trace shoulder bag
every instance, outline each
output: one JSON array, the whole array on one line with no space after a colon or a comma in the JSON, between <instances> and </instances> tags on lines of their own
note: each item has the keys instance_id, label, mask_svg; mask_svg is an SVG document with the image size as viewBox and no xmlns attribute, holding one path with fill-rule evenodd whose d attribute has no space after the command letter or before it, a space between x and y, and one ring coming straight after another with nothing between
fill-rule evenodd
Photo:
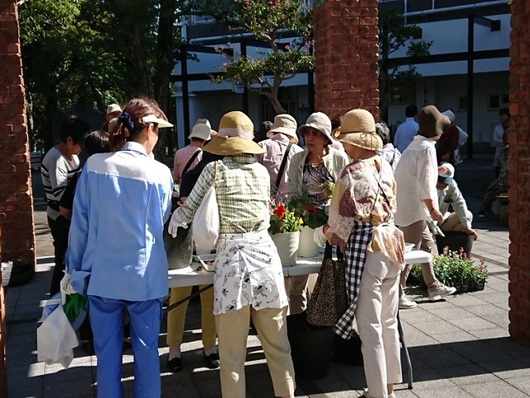
<instances>
[{"instance_id":1,"label":"shoulder bag","mask_svg":"<svg viewBox=\"0 0 530 398\"><path fill-rule=\"evenodd\" d=\"M347 301L345 271L345 264L342 253L338 248L337 260L333 260L332 255L332 245L326 243L325 255L312 293L307 305L307 322L316 326L333 326L347 309Z\"/></svg>"},{"instance_id":2,"label":"shoulder bag","mask_svg":"<svg viewBox=\"0 0 530 398\"><path fill-rule=\"evenodd\" d=\"M219 206L217 201L215 188L216 184L218 167L218 161L215 161L215 167L214 180L212 185L207 191L203 199L194 216L192 230L192 238L195 244L195 250L197 254L207 254L215 250L220 228Z\"/></svg>"}]
</instances>

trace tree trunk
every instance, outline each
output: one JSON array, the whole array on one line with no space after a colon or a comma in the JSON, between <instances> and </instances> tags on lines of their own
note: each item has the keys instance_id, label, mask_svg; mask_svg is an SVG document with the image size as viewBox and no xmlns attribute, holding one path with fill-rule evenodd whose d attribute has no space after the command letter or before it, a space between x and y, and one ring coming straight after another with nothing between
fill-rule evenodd
<instances>
[{"instance_id":1,"label":"tree trunk","mask_svg":"<svg viewBox=\"0 0 530 398\"><path fill-rule=\"evenodd\" d=\"M271 90L269 98L273 107L275 110L276 114L278 114L287 113L287 112L283 107L280 102L278 98L279 92L279 87L282 81L278 82L277 83L276 78L274 84Z\"/></svg>"},{"instance_id":2,"label":"tree trunk","mask_svg":"<svg viewBox=\"0 0 530 398\"><path fill-rule=\"evenodd\" d=\"M154 84L154 92L155 98L168 117L175 125L173 115L168 115L170 96L170 77L174 66L175 60L173 48L174 34L174 28L176 4L176 0L160 0L160 12L158 32L158 42L156 60L156 66ZM163 129L159 131L159 140L154 150L156 159L160 161L164 162L168 153L167 148L172 148L175 140L174 128L169 129Z\"/></svg>"}]
</instances>

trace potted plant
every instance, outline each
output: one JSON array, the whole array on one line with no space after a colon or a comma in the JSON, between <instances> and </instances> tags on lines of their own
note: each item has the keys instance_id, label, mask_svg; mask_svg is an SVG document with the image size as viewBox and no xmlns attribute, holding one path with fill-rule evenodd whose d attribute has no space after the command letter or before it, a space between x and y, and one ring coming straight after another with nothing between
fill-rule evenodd
<instances>
[{"instance_id":1,"label":"potted plant","mask_svg":"<svg viewBox=\"0 0 530 398\"><path fill-rule=\"evenodd\" d=\"M310 198L305 190L304 191L290 199L288 203L288 208L292 209L302 220L302 227L300 237L299 256L304 257L312 257L318 254L319 250L319 246L315 242L313 237L314 229L319 227L325 224L328 218L325 209L316 205Z\"/></svg>"},{"instance_id":2,"label":"potted plant","mask_svg":"<svg viewBox=\"0 0 530 398\"><path fill-rule=\"evenodd\" d=\"M461 292L465 292L484 289L485 283L487 282L488 272L483 258L480 260L479 265L475 264L475 260L470 256L468 256L462 248L457 251L450 250L449 247L445 247L440 255L433 257L433 268L437 279L442 283L448 286L455 287ZM421 271L421 266L418 264L414 264L411 272L419 281L423 282Z\"/></svg>"},{"instance_id":3,"label":"potted plant","mask_svg":"<svg viewBox=\"0 0 530 398\"><path fill-rule=\"evenodd\" d=\"M276 246L281 260L282 260L282 265L287 266L295 265L297 261L297 257L298 251L301 226L303 221L293 210L286 207L283 202L271 202L271 210L269 231Z\"/></svg>"}]
</instances>

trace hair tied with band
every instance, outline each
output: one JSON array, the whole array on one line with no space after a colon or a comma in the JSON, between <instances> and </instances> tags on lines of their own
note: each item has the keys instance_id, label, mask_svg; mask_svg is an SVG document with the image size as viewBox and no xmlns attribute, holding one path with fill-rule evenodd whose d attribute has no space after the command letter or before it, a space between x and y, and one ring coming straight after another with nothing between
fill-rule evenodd
<instances>
[{"instance_id":1,"label":"hair tied with band","mask_svg":"<svg viewBox=\"0 0 530 398\"><path fill-rule=\"evenodd\" d=\"M128 132L133 132L135 127L135 125L133 121L132 120L131 116L128 112L124 112L120 115L119 120L119 122L123 123L124 127L125 127L130 131Z\"/></svg>"}]
</instances>

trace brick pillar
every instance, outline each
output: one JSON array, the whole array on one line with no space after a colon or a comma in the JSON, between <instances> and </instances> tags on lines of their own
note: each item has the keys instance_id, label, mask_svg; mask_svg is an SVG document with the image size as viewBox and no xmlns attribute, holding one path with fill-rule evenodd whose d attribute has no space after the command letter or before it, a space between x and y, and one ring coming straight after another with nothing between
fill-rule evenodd
<instances>
[{"instance_id":1,"label":"brick pillar","mask_svg":"<svg viewBox=\"0 0 530 398\"><path fill-rule=\"evenodd\" d=\"M509 145L509 168L510 172L509 207L510 246L509 275L509 290L510 294L509 303L509 331L512 338L530 346L530 236L528 232L530 228L530 76L530 26L527 22L530 17L530 1L514 0L511 6L512 13L511 22L512 27L510 57L510 112L512 116L508 135Z\"/></svg>"},{"instance_id":2,"label":"brick pillar","mask_svg":"<svg viewBox=\"0 0 530 398\"><path fill-rule=\"evenodd\" d=\"M29 152L29 146L22 70L17 7L15 1L0 1L0 160L0 229L0 257L2 261L13 261L15 267L20 266L35 271L35 244L32 191ZM6 334L4 296L4 292L0 292L0 396L7 396L5 349ZM14 269L12 275L17 273Z\"/></svg>"},{"instance_id":3,"label":"brick pillar","mask_svg":"<svg viewBox=\"0 0 530 398\"><path fill-rule=\"evenodd\" d=\"M349 110L355 108L362 108L370 111L379 121L378 44L378 0L329 0L314 8L315 40L315 73L315 109L324 112L330 116L342 115Z\"/></svg>"}]
</instances>

